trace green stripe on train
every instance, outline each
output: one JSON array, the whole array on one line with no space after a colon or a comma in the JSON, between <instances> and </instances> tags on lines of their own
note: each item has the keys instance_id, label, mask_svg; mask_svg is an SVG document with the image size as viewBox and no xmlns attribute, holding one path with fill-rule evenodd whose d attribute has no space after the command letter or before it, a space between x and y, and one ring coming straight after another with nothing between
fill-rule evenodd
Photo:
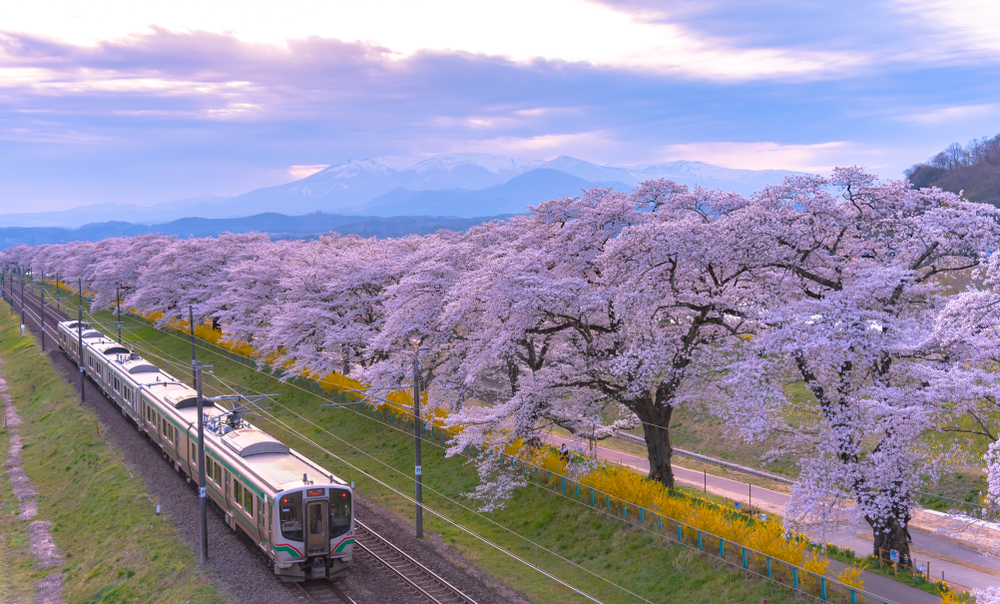
<instances>
[{"instance_id":1,"label":"green stripe on train","mask_svg":"<svg viewBox=\"0 0 1000 604\"><path fill-rule=\"evenodd\" d=\"M343 550L346 546L355 543L355 538L350 538L345 540L340 544L336 548L333 553L338 553Z\"/></svg>"}]
</instances>

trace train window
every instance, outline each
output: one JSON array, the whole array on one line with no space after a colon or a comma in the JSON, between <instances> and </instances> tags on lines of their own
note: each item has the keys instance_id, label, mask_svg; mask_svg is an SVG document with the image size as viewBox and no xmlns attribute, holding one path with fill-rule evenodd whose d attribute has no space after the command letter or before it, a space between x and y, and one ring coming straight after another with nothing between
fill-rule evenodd
<instances>
[{"instance_id":1,"label":"train window","mask_svg":"<svg viewBox=\"0 0 1000 604\"><path fill-rule=\"evenodd\" d=\"M330 538L336 537L345 533L350 529L351 515L351 492L344 490L331 489L329 498L330 500L329 512L330 518Z\"/></svg>"},{"instance_id":2,"label":"train window","mask_svg":"<svg viewBox=\"0 0 1000 604\"><path fill-rule=\"evenodd\" d=\"M215 463L214 465L215 479L215 483L222 485L222 469L220 463Z\"/></svg>"},{"instance_id":3,"label":"train window","mask_svg":"<svg viewBox=\"0 0 1000 604\"><path fill-rule=\"evenodd\" d=\"M197 450L195 442L190 442L190 455L189 459L192 463L197 461Z\"/></svg>"},{"instance_id":4,"label":"train window","mask_svg":"<svg viewBox=\"0 0 1000 604\"><path fill-rule=\"evenodd\" d=\"M253 493L248 487L244 487L244 507L249 515L253 516Z\"/></svg>"},{"instance_id":5,"label":"train window","mask_svg":"<svg viewBox=\"0 0 1000 604\"><path fill-rule=\"evenodd\" d=\"M233 500L236 505L242 507L242 484L238 480L234 480L234 496Z\"/></svg>"},{"instance_id":6,"label":"train window","mask_svg":"<svg viewBox=\"0 0 1000 604\"><path fill-rule=\"evenodd\" d=\"M301 492L293 492L282 495L279 501L279 518L282 536L286 539L299 542L303 541L302 506L302 496Z\"/></svg>"}]
</instances>

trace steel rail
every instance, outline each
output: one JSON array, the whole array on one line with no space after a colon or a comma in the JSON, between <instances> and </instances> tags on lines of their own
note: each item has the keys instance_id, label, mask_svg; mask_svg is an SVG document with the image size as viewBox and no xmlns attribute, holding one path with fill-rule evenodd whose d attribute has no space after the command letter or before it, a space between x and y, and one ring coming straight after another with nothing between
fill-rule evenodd
<instances>
[{"instance_id":1,"label":"steel rail","mask_svg":"<svg viewBox=\"0 0 1000 604\"><path fill-rule=\"evenodd\" d=\"M388 548L390 552L402 558L404 562L447 591L450 598L446 601L453 601L455 597L464 604L476 604L476 602L460 590L401 550L389 541L355 518L355 526L360 527L362 534L371 535L379 545ZM360 540L355 540L357 544L368 554L402 578L408 584L435 604L446 604L440 597L429 593L404 574L401 570L373 552L371 548L367 546Z\"/></svg>"}]
</instances>

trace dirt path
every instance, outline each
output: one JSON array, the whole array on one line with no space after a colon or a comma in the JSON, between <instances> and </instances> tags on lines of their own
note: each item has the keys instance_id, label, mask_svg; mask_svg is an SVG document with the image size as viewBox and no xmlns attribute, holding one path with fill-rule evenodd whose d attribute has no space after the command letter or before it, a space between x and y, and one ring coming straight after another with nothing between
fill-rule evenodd
<instances>
[{"instance_id":1,"label":"dirt path","mask_svg":"<svg viewBox=\"0 0 1000 604\"><path fill-rule=\"evenodd\" d=\"M44 569L60 566L65 562L65 557L58 549L49 531L52 522L35 520L38 511L37 492L23 468L20 454L22 446L20 431L21 422L15 405L7 392L8 388L0 369L0 397L4 404L4 416L10 443L8 454L5 464L7 474L12 486L12 491L19 501L18 521L29 522L27 529L29 537L31 554L35 559L38 567ZM60 604L64 602L62 595L64 575L60 573L55 573L33 583L36 593L36 602L40 604Z\"/></svg>"}]
</instances>

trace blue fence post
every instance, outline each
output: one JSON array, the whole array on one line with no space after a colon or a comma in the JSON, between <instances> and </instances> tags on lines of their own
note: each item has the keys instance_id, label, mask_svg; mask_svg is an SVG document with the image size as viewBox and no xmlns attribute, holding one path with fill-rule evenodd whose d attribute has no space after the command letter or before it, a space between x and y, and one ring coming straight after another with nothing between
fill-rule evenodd
<instances>
[{"instance_id":1,"label":"blue fence post","mask_svg":"<svg viewBox=\"0 0 1000 604\"><path fill-rule=\"evenodd\" d=\"M792 569L793 583L793 587L794 589L798 589L799 584L798 573L798 568L793 566Z\"/></svg>"},{"instance_id":2,"label":"blue fence post","mask_svg":"<svg viewBox=\"0 0 1000 604\"><path fill-rule=\"evenodd\" d=\"M742 552L742 564L744 569L748 569L746 550L745 546L741 548Z\"/></svg>"},{"instance_id":3,"label":"blue fence post","mask_svg":"<svg viewBox=\"0 0 1000 604\"><path fill-rule=\"evenodd\" d=\"M640 522L644 522L644 512L643 508L640 507L639 510L639 516Z\"/></svg>"},{"instance_id":4,"label":"blue fence post","mask_svg":"<svg viewBox=\"0 0 1000 604\"><path fill-rule=\"evenodd\" d=\"M594 489L590 487L590 504L595 507L595 500Z\"/></svg>"},{"instance_id":5,"label":"blue fence post","mask_svg":"<svg viewBox=\"0 0 1000 604\"><path fill-rule=\"evenodd\" d=\"M548 473L547 484L551 482L552 473L550 470Z\"/></svg>"},{"instance_id":6,"label":"blue fence post","mask_svg":"<svg viewBox=\"0 0 1000 604\"><path fill-rule=\"evenodd\" d=\"M627 509L624 503L622 504L622 508L623 518L626 517L627 517Z\"/></svg>"},{"instance_id":7,"label":"blue fence post","mask_svg":"<svg viewBox=\"0 0 1000 604\"><path fill-rule=\"evenodd\" d=\"M825 579L825 578L820 577L821 589L821 596L823 601L827 601L827 591Z\"/></svg>"},{"instance_id":8,"label":"blue fence post","mask_svg":"<svg viewBox=\"0 0 1000 604\"><path fill-rule=\"evenodd\" d=\"M565 487L565 476L561 477L561 489L564 493L566 489Z\"/></svg>"},{"instance_id":9,"label":"blue fence post","mask_svg":"<svg viewBox=\"0 0 1000 604\"><path fill-rule=\"evenodd\" d=\"M724 547L724 540L721 538L719 538L719 548L720 558L725 558Z\"/></svg>"},{"instance_id":10,"label":"blue fence post","mask_svg":"<svg viewBox=\"0 0 1000 604\"><path fill-rule=\"evenodd\" d=\"M610 496L608 495L606 495L606 500L608 509L610 510L611 508Z\"/></svg>"},{"instance_id":11,"label":"blue fence post","mask_svg":"<svg viewBox=\"0 0 1000 604\"><path fill-rule=\"evenodd\" d=\"M658 528L661 533L662 533L663 529L662 522L662 517L658 516L657 515L658 524Z\"/></svg>"},{"instance_id":12,"label":"blue fence post","mask_svg":"<svg viewBox=\"0 0 1000 604\"><path fill-rule=\"evenodd\" d=\"M683 541L683 536L682 527L680 523L677 524L677 529L678 541L681 542Z\"/></svg>"},{"instance_id":13,"label":"blue fence post","mask_svg":"<svg viewBox=\"0 0 1000 604\"><path fill-rule=\"evenodd\" d=\"M852 588L851 593L851 604L857 604L856 595L856 593Z\"/></svg>"},{"instance_id":14,"label":"blue fence post","mask_svg":"<svg viewBox=\"0 0 1000 604\"><path fill-rule=\"evenodd\" d=\"M771 559L768 557L766 557L766 565L767 575L770 579L772 576L772 570Z\"/></svg>"},{"instance_id":15,"label":"blue fence post","mask_svg":"<svg viewBox=\"0 0 1000 604\"><path fill-rule=\"evenodd\" d=\"M703 552L703 548L702 535L701 531L697 532L698 549Z\"/></svg>"}]
</instances>

